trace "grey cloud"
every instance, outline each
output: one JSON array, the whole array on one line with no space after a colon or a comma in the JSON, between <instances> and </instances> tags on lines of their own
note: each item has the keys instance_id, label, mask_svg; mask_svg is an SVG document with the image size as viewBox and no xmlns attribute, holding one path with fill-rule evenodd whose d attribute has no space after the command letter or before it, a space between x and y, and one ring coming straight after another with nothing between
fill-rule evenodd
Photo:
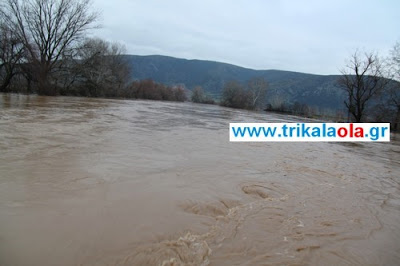
<instances>
[{"instance_id":1,"label":"grey cloud","mask_svg":"<svg viewBox=\"0 0 400 266\"><path fill-rule=\"evenodd\" d=\"M288 0L274 1L263 1L259 0L245 1L240 0L234 1L223 0L189 1L177 0L161 1L95 0L93 5L103 13L103 28L94 33L100 37L125 43L130 54L160 54L178 57L222 61L256 69L278 69L325 74L337 74L339 69L353 50L359 47L386 53L400 37L397 31L400 25L397 15L400 8L398 1L347 1L341 0L319 1L315 0L292 1Z\"/></svg>"}]
</instances>

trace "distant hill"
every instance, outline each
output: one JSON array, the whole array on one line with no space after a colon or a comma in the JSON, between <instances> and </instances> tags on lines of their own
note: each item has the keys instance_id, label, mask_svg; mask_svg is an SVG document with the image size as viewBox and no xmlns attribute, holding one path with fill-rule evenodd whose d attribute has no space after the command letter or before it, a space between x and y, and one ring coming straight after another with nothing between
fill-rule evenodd
<instances>
[{"instance_id":1,"label":"distant hill","mask_svg":"<svg viewBox=\"0 0 400 266\"><path fill-rule=\"evenodd\" d=\"M200 60L189 60L157 55L149 56L126 55L133 69L133 79L143 79L150 78L154 80L168 85L183 84L190 90L199 85L203 87L205 91L215 98L220 96L225 83L231 80L236 80L244 83L253 77L264 77L270 86L268 92L267 99L281 98L290 103L298 102L322 108L337 109L343 109L344 92L335 84L338 77L337 75L317 75L294 72L275 70L255 70L219 62Z\"/></svg>"}]
</instances>

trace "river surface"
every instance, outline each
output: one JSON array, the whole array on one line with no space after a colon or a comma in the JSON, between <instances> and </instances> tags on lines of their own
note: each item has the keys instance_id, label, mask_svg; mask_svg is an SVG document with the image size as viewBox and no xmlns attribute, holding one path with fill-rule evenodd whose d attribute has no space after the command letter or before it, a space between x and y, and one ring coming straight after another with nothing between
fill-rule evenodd
<instances>
[{"instance_id":1,"label":"river surface","mask_svg":"<svg viewBox=\"0 0 400 266\"><path fill-rule=\"evenodd\" d=\"M229 143L228 122L298 122L299 118L294 117L229 109L217 106L186 103L13 95L0 95L0 265L223 265L400 265L400 145L398 136L392 135L391 143Z\"/></svg>"}]
</instances>

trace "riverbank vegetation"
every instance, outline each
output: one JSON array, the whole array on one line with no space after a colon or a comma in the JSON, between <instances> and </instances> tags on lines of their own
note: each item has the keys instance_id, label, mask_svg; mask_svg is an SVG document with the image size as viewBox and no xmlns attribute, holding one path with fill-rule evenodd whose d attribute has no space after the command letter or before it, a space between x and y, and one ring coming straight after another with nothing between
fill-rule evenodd
<instances>
[{"instance_id":1,"label":"riverbank vegetation","mask_svg":"<svg viewBox=\"0 0 400 266\"><path fill-rule=\"evenodd\" d=\"M184 84L169 86L157 83L149 79L139 81L132 79L132 65L125 57L126 51L122 44L110 42L97 38L89 37L92 30L98 27L99 14L93 11L90 0L72 0L68 1L54 0L4 0L0 6L0 92L35 93L41 95L67 95L91 97L104 97L146 99L172 101L186 101L191 94L190 100L197 103L213 104L218 103L223 106L251 110L264 110L311 117L326 117L326 111L307 104L300 98L287 101L284 94L277 95L269 90L268 80L261 77L250 78L247 82L231 81L225 80L219 99L214 99L199 86L187 89ZM394 130L399 129L400 115L400 68L400 43L397 43L392 49L390 58L381 58L375 53L357 51L350 56L348 64L344 67L337 83L338 90L342 90L345 96L344 103L328 113L336 121L372 122L391 122Z\"/></svg>"},{"instance_id":2,"label":"riverbank vegetation","mask_svg":"<svg viewBox=\"0 0 400 266\"><path fill-rule=\"evenodd\" d=\"M167 86L155 82L149 79L140 81L132 80L132 70L124 55L126 51L123 45L106 41L98 38L91 38L85 37L90 30L97 27L98 14L93 11L89 0L72 0L68 1L52 0L30 0L26 1L14 0L5 0L0 10L0 92L33 93L41 95L66 95L92 97L136 98L157 100L176 101L183 101L187 99L183 86Z\"/></svg>"},{"instance_id":3,"label":"riverbank vegetation","mask_svg":"<svg viewBox=\"0 0 400 266\"><path fill-rule=\"evenodd\" d=\"M210 104L214 104L216 103L214 99L210 96L204 92L203 88L201 86L197 86L193 89L191 97L191 101L195 103Z\"/></svg>"}]
</instances>

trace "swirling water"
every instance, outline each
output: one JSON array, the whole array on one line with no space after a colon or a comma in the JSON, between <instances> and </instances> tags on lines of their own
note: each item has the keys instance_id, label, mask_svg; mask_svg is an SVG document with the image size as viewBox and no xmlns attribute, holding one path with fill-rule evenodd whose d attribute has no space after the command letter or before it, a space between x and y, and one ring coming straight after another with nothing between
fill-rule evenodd
<instances>
[{"instance_id":1,"label":"swirling water","mask_svg":"<svg viewBox=\"0 0 400 266\"><path fill-rule=\"evenodd\" d=\"M400 260L400 143L394 134L390 143L337 144L333 143L229 143L228 122L266 122L299 121L296 117L229 109L217 106L186 103L13 95L0 95L0 265L396 265Z\"/></svg>"}]
</instances>

